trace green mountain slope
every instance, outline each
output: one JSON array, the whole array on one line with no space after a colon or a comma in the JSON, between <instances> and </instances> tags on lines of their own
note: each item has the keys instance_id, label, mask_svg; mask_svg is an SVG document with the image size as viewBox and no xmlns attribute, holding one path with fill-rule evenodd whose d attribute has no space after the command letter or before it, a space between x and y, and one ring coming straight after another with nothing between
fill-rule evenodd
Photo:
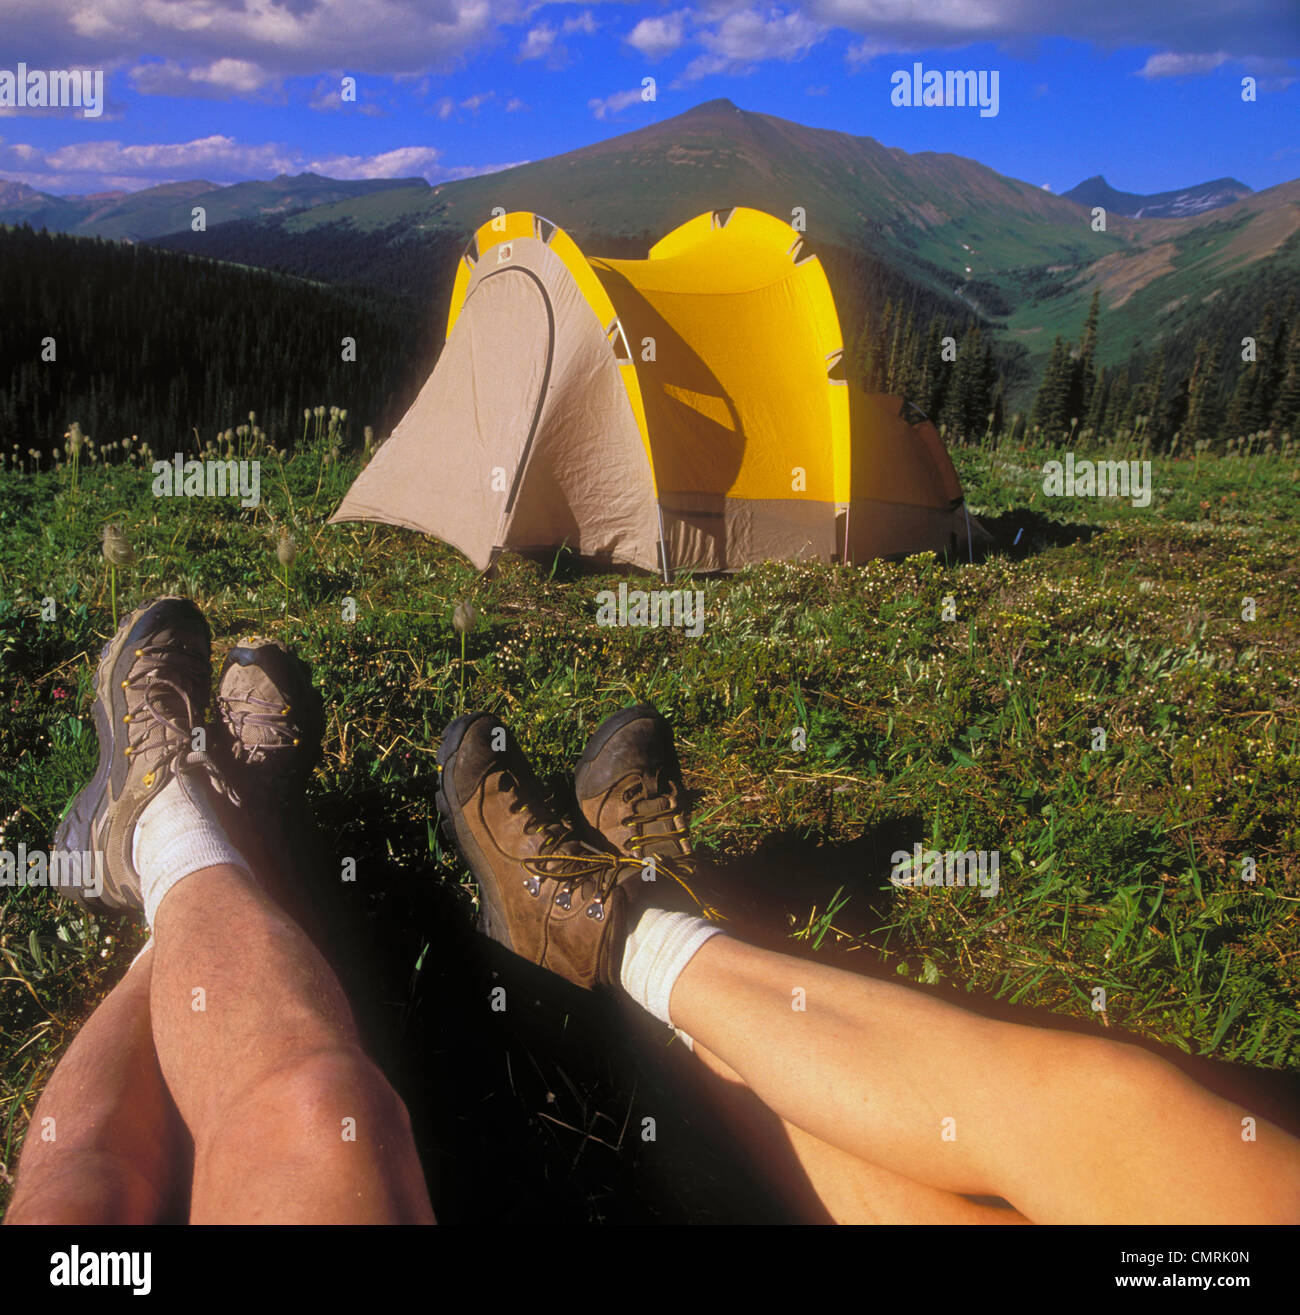
<instances>
[{"instance_id":1,"label":"green mountain slope","mask_svg":"<svg viewBox=\"0 0 1300 1315\"><path fill-rule=\"evenodd\" d=\"M263 221L287 238L327 229L369 235L386 249L382 259L424 235L449 231L466 235L498 207L536 210L576 234L653 238L706 209L745 204L787 217L801 207L811 245L865 251L917 287L958 301L994 325L1003 347L1019 346L1029 355L1010 403L1024 403L1056 334L1078 334L1094 287L1100 288L1103 313L1099 360L1114 363L1152 346L1226 288L1265 272L1271 285L1297 278L1294 236L1300 227L1300 183L1284 184L1198 216L1176 219L1129 218L1112 212L1105 233L1093 232L1089 209L963 157L931 152L911 154L866 137L804 126L715 99L666 121L553 157L489 175L422 189L398 189L306 209L279 221Z\"/></svg>"},{"instance_id":2,"label":"green mountain slope","mask_svg":"<svg viewBox=\"0 0 1300 1315\"><path fill-rule=\"evenodd\" d=\"M203 206L208 225L257 216L282 215L329 203L353 201L381 191L400 190L429 192L424 179L335 180L307 172L297 176L219 186L203 180L174 182L129 193L118 192L77 197L58 197L15 183L0 183L0 224L23 225L76 235L140 241L190 228L193 206Z\"/></svg>"},{"instance_id":3,"label":"green mountain slope","mask_svg":"<svg viewBox=\"0 0 1300 1315\"><path fill-rule=\"evenodd\" d=\"M304 212L286 223L290 231L305 231L319 224L347 222L362 230L386 228L397 222L470 231L486 220L495 206L535 210L574 233L661 234L706 209L747 204L785 217L801 208L809 239L845 246L874 243L913 263L924 281L964 278L972 246L983 244L985 264L1074 262L1102 255L1109 249L1103 236L1090 232L1086 213L1074 204L962 157L929 153L910 155L869 138L807 127L771 116L742 111L728 100L714 100L666 121L570 152L489 175L438 185L423 197L394 192Z\"/></svg>"}]
</instances>

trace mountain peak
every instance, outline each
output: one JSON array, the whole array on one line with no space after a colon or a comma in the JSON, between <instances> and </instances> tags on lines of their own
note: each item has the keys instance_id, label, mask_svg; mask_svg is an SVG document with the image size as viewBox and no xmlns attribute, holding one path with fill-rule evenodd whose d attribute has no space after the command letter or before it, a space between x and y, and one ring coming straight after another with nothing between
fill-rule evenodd
<instances>
[{"instance_id":1,"label":"mountain peak","mask_svg":"<svg viewBox=\"0 0 1300 1315\"><path fill-rule=\"evenodd\" d=\"M1221 178L1187 187L1154 194L1138 194L1121 191L1112 187L1100 173L1062 194L1064 198L1086 206L1102 206L1117 213L1140 218L1168 218L1187 217L1232 204L1253 193L1250 187L1233 178Z\"/></svg>"},{"instance_id":2,"label":"mountain peak","mask_svg":"<svg viewBox=\"0 0 1300 1315\"><path fill-rule=\"evenodd\" d=\"M735 113L741 113L740 109L729 98L721 97L700 103L685 112L683 117L688 116L715 114L726 112Z\"/></svg>"}]
</instances>

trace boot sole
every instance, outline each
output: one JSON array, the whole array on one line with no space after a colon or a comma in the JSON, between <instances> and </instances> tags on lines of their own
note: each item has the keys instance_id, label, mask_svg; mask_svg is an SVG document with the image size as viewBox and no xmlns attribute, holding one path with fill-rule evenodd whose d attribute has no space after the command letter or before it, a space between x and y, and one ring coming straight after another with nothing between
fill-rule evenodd
<instances>
[{"instance_id":1,"label":"boot sole","mask_svg":"<svg viewBox=\"0 0 1300 1315\"><path fill-rule=\"evenodd\" d=\"M482 711L459 715L445 730L436 757L440 770L440 781L435 800L444 837L457 848L471 870L480 891L480 910L477 922L478 931L513 951L514 947L508 932L508 925L491 866L468 828L458 822L462 811L453 807L445 787L449 773L454 777L456 755L470 725L479 719L492 716Z\"/></svg>"}]
</instances>

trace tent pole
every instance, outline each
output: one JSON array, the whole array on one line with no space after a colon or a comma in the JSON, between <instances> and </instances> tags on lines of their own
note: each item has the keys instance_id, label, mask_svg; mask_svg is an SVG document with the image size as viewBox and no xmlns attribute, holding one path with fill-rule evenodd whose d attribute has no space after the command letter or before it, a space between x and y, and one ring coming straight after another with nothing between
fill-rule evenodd
<instances>
[{"instance_id":1,"label":"tent pole","mask_svg":"<svg viewBox=\"0 0 1300 1315\"><path fill-rule=\"evenodd\" d=\"M657 502L657 510L660 533L661 562L664 582L670 584L670 578L665 531L661 504Z\"/></svg>"}]
</instances>

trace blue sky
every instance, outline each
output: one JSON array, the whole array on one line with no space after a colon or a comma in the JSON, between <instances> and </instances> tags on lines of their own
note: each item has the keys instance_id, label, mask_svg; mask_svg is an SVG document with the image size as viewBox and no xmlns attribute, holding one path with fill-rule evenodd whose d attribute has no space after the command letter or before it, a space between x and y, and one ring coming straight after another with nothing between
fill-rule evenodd
<instances>
[{"instance_id":1,"label":"blue sky","mask_svg":"<svg viewBox=\"0 0 1300 1315\"><path fill-rule=\"evenodd\" d=\"M0 69L104 69L106 112L92 120L73 110L0 109L0 177L61 194L127 188L197 176L224 183L310 169L337 177L420 176L436 181L538 159L670 117L704 100L727 96L743 108L879 139L890 147L955 152L1058 193L1099 172L1121 190L1154 192L1230 174L1258 190L1300 176L1300 0L812 0L800 5L721 0L703 4L519 3L515 0L5 0ZM926 68L997 71L1001 101L996 118L963 108L906 109L890 104L891 74L918 61ZM1258 100L1242 102L1242 78L1256 78ZM339 98L345 76L357 81L356 103ZM654 78L655 100L641 99L645 78Z\"/></svg>"}]
</instances>

